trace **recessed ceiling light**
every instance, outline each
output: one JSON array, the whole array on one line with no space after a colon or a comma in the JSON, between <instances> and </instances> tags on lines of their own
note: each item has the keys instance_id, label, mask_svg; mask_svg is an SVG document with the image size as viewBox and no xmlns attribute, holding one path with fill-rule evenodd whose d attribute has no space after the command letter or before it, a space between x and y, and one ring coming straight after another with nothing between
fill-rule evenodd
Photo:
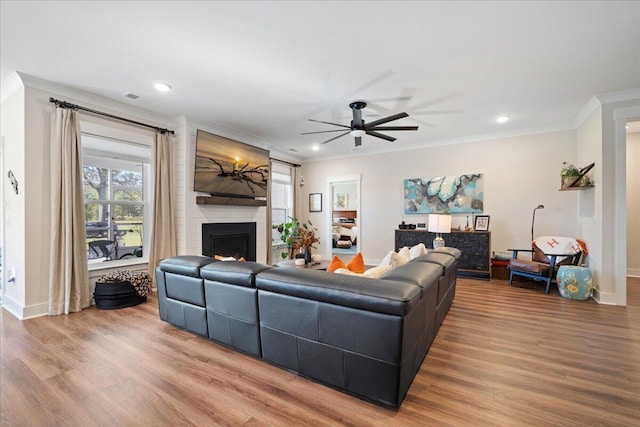
<instances>
[{"instance_id":1,"label":"recessed ceiling light","mask_svg":"<svg viewBox=\"0 0 640 427\"><path fill-rule=\"evenodd\" d=\"M318 151L320 149L319 145L315 144L317 145L313 145L312 148L313 151Z\"/></svg>"},{"instance_id":2,"label":"recessed ceiling light","mask_svg":"<svg viewBox=\"0 0 640 427\"><path fill-rule=\"evenodd\" d=\"M503 123L507 122L510 118L509 116L505 115L501 115L496 118L496 122L499 123Z\"/></svg>"},{"instance_id":3,"label":"recessed ceiling light","mask_svg":"<svg viewBox=\"0 0 640 427\"><path fill-rule=\"evenodd\" d=\"M154 86L156 89L157 90L161 92L167 92L171 90L171 86L169 84L165 83L155 83Z\"/></svg>"}]
</instances>

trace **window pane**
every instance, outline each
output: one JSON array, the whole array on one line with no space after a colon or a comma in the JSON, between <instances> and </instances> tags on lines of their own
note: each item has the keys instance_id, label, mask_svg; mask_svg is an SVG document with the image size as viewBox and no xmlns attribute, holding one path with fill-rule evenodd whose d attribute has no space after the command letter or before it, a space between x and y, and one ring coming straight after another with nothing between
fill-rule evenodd
<instances>
[{"instance_id":1,"label":"window pane","mask_svg":"<svg viewBox=\"0 0 640 427\"><path fill-rule=\"evenodd\" d=\"M84 196L85 200L108 200L109 189L108 188L108 179L109 170L104 168L100 168L92 166L83 166L83 174Z\"/></svg>"},{"instance_id":2,"label":"window pane","mask_svg":"<svg viewBox=\"0 0 640 427\"><path fill-rule=\"evenodd\" d=\"M112 174L113 194L113 200L139 201L143 201L143 182L142 165L140 165L139 171L125 170L113 170Z\"/></svg>"},{"instance_id":3,"label":"window pane","mask_svg":"<svg viewBox=\"0 0 640 427\"><path fill-rule=\"evenodd\" d=\"M109 238L109 231L110 227L109 220L109 207L108 203L91 203L85 205L86 231L88 241L104 238Z\"/></svg>"}]
</instances>

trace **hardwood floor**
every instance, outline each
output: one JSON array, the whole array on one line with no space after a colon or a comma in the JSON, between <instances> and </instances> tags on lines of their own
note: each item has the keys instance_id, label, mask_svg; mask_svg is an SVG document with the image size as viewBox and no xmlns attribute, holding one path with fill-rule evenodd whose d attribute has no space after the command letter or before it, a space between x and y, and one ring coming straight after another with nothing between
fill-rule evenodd
<instances>
[{"instance_id":1,"label":"hardwood floor","mask_svg":"<svg viewBox=\"0 0 640 427\"><path fill-rule=\"evenodd\" d=\"M640 425L640 279L630 279L627 308L563 299L556 292L546 296L541 285L524 284L512 287L505 281L479 281L459 278L455 301L399 411L384 409L221 346L160 321L154 294L146 304L127 309L104 311L92 308L67 316L45 317L20 322L3 310L0 318L1 358L0 425L13 426L63 425L67 426L208 425L257 426L268 425L467 426L578 426L590 425L621 426Z\"/></svg>"}]
</instances>

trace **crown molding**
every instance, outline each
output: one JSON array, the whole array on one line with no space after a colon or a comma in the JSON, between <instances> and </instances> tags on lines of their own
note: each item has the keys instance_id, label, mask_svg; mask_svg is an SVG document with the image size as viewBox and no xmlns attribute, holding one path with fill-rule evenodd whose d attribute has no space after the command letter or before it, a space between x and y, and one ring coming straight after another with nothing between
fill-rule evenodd
<instances>
[{"instance_id":1,"label":"crown molding","mask_svg":"<svg viewBox=\"0 0 640 427\"><path fill-rule=\"evenodd\" d=\"M577 128L583 124L585 120L591 116L597 109L601 107L602 103L597 96L593 96L585 105L575 117L572 124L573 128Z\"/></svg>"},{"instance_id":2,"label":"crown molding","mask_svg":"<svg viewBox=\"0 0 640 427\"><path fill-rule=\"evenodd\" d=\"M602 104L606 104L625 101L636 100L640 100L640 88L636 88L632 89L622 91L613 92L597 95L596 96Z\"/></svg>"},{"instance_id":3,"label":"crown molding","mask_svg":"<svg viewBox=\"0 0 640 427\"><path fill-rule=\"evenodd\" d=\"M0 84L0 102L3 103L21 89L25 87L25 86L19 74L15 71L10 74L8 78Z\"/></svg>"}]
</instances>

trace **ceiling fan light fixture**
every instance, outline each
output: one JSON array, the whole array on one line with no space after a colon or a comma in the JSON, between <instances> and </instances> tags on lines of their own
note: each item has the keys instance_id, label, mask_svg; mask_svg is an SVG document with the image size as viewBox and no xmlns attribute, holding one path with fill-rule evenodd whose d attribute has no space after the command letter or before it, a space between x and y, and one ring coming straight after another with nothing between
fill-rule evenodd
<instances>
[{"instance_id":1,"label":"ceiling fan light fixture","mask_svg":"<svg viewBox=\"0 0 640 427\"><path fill-rule=\"evenodd\" d=\"M361 137L365 135L366 133L364 130L360 129L355 129L350 132L350 134L351 136L356 137Z\"/></svg>"}]
</instances>

